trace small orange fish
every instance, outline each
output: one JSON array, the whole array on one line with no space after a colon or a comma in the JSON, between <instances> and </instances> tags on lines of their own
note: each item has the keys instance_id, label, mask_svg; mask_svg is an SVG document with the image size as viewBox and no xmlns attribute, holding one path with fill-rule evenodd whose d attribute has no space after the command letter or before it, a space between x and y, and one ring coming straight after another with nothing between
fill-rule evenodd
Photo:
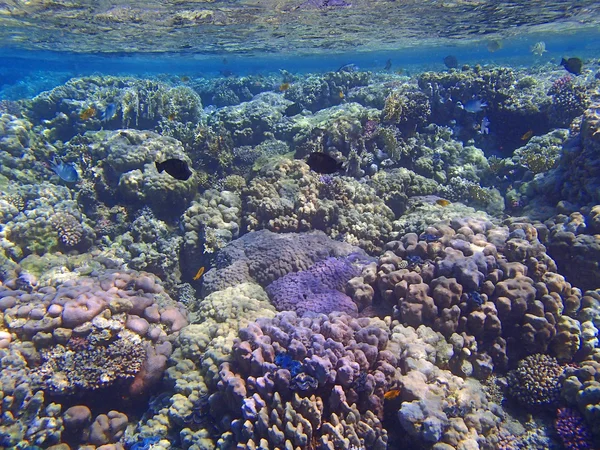
<instances>
[{"instance_id":1,"label":"small orange fish","mask_svg":"<svg viewBox=\"0 0 600 450\"><path fill-rule=\"evenodd\" d=\"M282 83L279 87L279 90L282 92L287 91L290 87L291 86L290 83L284 82L286 83Z\"/></svg>"},{"instance_id":2,"label":"small orange fish","mask_svg":"<svg viewBox=\"0 0 600 450\"><path fill-rule=\"evenodd\" d=\"M384 399L387 400L392 400L396 398L400 395L401 391L398 389L393 389L384 393Z\"/></svg>"},{"instance_id":3,"label":"small orange fish","mask_svg":"<svg viewBox=\"0 0 600 450\"><path fill-rule=\"evenodd\" d=\"M521 140L526 141L530 139L533 135L533 130L528 130L521 138Z\"/></svg>"},{"instance_id":4,"label":"small orange fish","mask_svg":"<svg viewBox=\"0 0 600 450\"><path fill-rule=\"evenodd\" d=\"M175 120L176 116L175 113L172 113L168 115L168 120L171 121Z\"/></svg>"},{"instance_id":5,"label":"small orange fish","mask_svg":"<svg viewBox=\"0 0 600 450\"><path fill-rule=\"evenodd\" d=\"M452 203L448 200L444 199L438 199L437 201L436 199L436 204L441 205L439 206L445 207L451 204Z\"/></svg>"},{"instance_id":6,"label":"small orange fish","mask_svg":"<svg viewBox=\"0 0 600 450\"><path fill-rule=\"evenodd\" d=\"M203 265L197 272L193 279L195 281L199 280L202 276L205 270L205 268Z\"/></svg>"},{"instance_id":7,"label":"small orange fish","mask_svg":"<svg viewBox=\"0 0 600 450\"><path fill-rule=\"evenodd\" d=\"M180 79L182 82L186 82L190 81L190 77L188 76L181 76Z\"/></svg>"},{"instance_id":8,"label":"small orange fish","mask_svg":"<svg viewBox=\"0 0 600 450\"><path fill-rule=\"evenodd\" d=\"M85 109L79 114L79 118L82 120L87 120L95 116L97 112L96 108L93 106L89 106L89 107Z\"/></svg>"},{"instance_id":9,"label":"small orange fish","mask_svg":"<svg viewBox=\"0 0 600 450\"><path fill-rule=\"evenodd\" d=\"M343 91L340 91L339 93L339 97L340 99L344 99L345 97L345 95Z\"/></svg>"}]
</instances>

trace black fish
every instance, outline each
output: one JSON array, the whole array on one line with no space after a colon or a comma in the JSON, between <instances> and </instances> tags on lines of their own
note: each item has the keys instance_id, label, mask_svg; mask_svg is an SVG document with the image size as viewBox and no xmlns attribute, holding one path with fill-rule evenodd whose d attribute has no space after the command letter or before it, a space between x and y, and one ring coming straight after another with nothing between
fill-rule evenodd
<instances>
[{"instance_id":1,"label":"black fish","mask_svg":"<svg viewBox=\"0 0 600 450\"><path fill-rule=\"evenodd\" d=\"M459 67L458 66L458 62L457 58L453 55L447 55L443 60L443 61L447 68L451 69Z\"/></svg>"},{"instance_id":2,"label":"black fish","mask_svg":"<svg viewBox=\"0 0 600 450\"><path fill-rule=\"evenodd\" d=\"M159 173L165 171L171 176L179 180L186 181L192 174L186 162L175 158L171 158L161 163L155 162L156 167Z\"/></svg>"},{"instance_id":3,"label":"black fish","mask_svg":"<svg viewBox=\"0 0 600 450\"><path fill-rule=\"evenodd\" d=\"M297 102L295 102L291 104L284 110L284 115L288 117L296 115L302 113L303 109L302 105Z\"/></svg>"},{"instance_id":4,"label":"black fish","mask_svg":"<svg viewBox=\"0 0 600 450\"><path fill-rule=\"evenodd\" d=\"M391 59L388 59L384 68L384 70L388 71L391 70L392 66L392 64Z\"/></svg>"},{"instance_id":5,"label":"black fish","mask_svg":"<svg viewBox=\"0 0 600 450\"><path fill-rule=\"evenodd\" d=\"M567 71L575 75L580 75L582 72L583 63L581 59L576 57L565 59L563 57L560 63Z\"/></svg>"},{"instance_id":6,"label":"black fish","mask_svg":"<svg viewBox=\"0 0 600 450\"><path fill-rule=\"evenodd\" d=\"M309 156L306 162L309 165L310 169L318 173L325 174L332 174L336 172L342 168L342 164L332 157L325 153L319 152L312 152Z\"/></svg>"}]
</instances>

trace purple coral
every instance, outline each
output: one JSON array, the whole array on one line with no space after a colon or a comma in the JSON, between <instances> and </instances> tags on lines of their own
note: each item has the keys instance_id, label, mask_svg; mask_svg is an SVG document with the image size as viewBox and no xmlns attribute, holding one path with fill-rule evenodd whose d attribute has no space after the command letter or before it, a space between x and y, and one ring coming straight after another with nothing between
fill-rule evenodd
<instances>
[{"instance_id":1,"label":"purple coral","mask_svg":"<svg viewBox=\"0 0 600 450\"><path fill-rule=\"evenodd\" d=\"M353 265L349 258L340 258L330 257L313 265L307 270L288 274L267 286L266 290L274 306L281 311L294 311L300 316L307 312L321 313L328 314L335 311L346 312L352 314L357 314L357 306L344 292L347 282L352 278L360 274L359 269Z\"/></svg>"},{"instance_id":2,"label":"purple coral","mask_svg":"<svg viewBox=\"0 0 600 450\"><path fill-rule=\"evenodd\" d=\"M560 408L557 412L557 417L555 421L555 428L566 450L588 450L593 448L591 434L583 418L576 410L569 408Z\"/></svg>"}]
</instances>

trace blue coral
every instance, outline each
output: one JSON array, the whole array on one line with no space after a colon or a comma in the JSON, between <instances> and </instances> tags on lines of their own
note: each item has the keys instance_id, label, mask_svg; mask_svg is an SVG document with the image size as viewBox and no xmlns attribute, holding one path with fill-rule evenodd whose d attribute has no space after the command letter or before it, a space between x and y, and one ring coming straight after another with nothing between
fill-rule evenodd
<instances>
[{"instance_id":1,"label":"blue coral","mask_svg":"<svg viewBox=\"0 0 600 450\"><path fill-rule=\"evenodd\" d=\"M152 437L147 437L131 445L130 450L148 450L150 449L152 445L160 441L160 437L156 436L150 436Z\"/></svg>"},{"instance_id":2,"label":"blue coral","mask_svg":"<svg viewBox=\"0 0 600 450\"><path fill-rule=\"evenodd\" d=\"M280 367L278 368L287 369L291 374L293 378L303 371L303 367L302 363L293 359L289 354L285 353L278 353L275 358L275 364Z\"/></svg>"},{"instance_id":3,"label":"blue coral","mask_svg":"<svg viewBox=\"0 0 600 450\"><path fill-rule=\"evenodd\" d=\"M485 300L480 293L476 291L472 291L467 293L467 302L470 306L475 307L481 307L485 301Z\"/></svg>"}]
</instances>

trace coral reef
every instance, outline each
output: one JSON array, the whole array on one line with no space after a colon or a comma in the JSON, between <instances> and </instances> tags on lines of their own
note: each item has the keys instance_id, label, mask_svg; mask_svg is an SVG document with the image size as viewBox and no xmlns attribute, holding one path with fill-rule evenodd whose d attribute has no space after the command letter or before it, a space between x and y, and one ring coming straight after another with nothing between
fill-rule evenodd
<instances>
[{"instance_id":1,"label":"coral reef","mask_svg":"<svg viewBox=\"0 0 600 450\"><path fill-rule=\"evenodd\" d=\"M91 222L80 210L76 202L72 199L71 192L68 188L48 183L42 183L34 185L23 185L11 189L12 193L0 200L0 213L3 223L0 237L8 254L17 261L30 254L40 255L58 250L66 251L75 249L80 251L84 251L90 248L95 237L95 233L91 226Z\"/></svg>"},{"instance_id":2,"label":"coral reef","mask_svg":"<svg viewBox=\"0 0 600 450\"><path fill-rule=\"evenodd\" d=\"M359 245L370 253L376 253L390 236L393 213L368 185L344 178L321 176L310 171L309 167L301 161L281 161L273 167L264 166L258 176L251 181L244 193L242 206L243 226L249 231L265 228L278 232L321 230L333 238L338 238L355 245Z\"/></svg>"},{"instance_id":3,"label":"coral reef","mask_svg":"<svg viewBox=\"0 0 600 450\"><path fill-rule=\"evenodd\" d=\"M285 91L285 98L299 105L299 110L306 109L315 112L329 107L341 103L344 97L340 92L343 94L354 88L368 85L371 78L371 74L367 72L338 71L336 72L328 72L320 76L314 75L310 75L304 79L291 85L289 90Z\"/></svg>"},{"instance_id":4,"label":"coral reef","mask_svg":"<svg viewBox=\"0 0 600 450\"><path fill-rule=\"evenodd\" d=\"M590 209L588 214L584 215L579 212L573 212L569 215L563 214L556 215L544 222L549 231L546 244L550 255L555 259L561 271L569 281L578 286L583 290L600 288L600 246L599 229L597 223L600 216L600 205L596 205Z\"/></svg>"},{"instance_id":5,"label":"coral reef","mask_svg":"<svg viewBox=\"0 0 600 450\"><path fill-rule=\"evenodd\" d=\"M239 236L241 217L241 200L239 194L233 191L226 190L218 191L214 189L208 189L196 200L191 205L182 216L182 226L184 231L182 261L182 267L188 267L188 275L196 270L193 268L208 264L208 259L234 239Z\"/></svg>"},{"instance_id":6,"label":"coral reef","mask_svg":"<svg viewBox=\"0 0 600 450\"><path fill-rule=\"evenodd\" d=\"M77 145L85 145L94 164L93 183L98 199L111 204L117 195L122 202L138 206L147 205L158 214L173 214L174 209L183 211L188 205L198 186L199 178L193 174L188 180L177 180L165 172L159 174L154 164L172 158L183 160L191 169L193 164L178 141L169 137L165 137L149 131L122 130L118 131L103 131L86 134Z\"/></svg>"},{"instance_id":7,"label":"coral reef","mask_svg":"<svg viewBox=\"0 0 600 450\"><path fill-rule=\"evenodd\" d=\"M560 127L568 127L573 119L581 115L589 105L590 100L587 94L585 86L576 82L571 75L565 75L555 80L547 94L552 96L551 116L553 125Z\"/></svg>"},{"instance_id":8,"label":"coral reef","mask_svg":"<svg viewBox=\"0 0 600 450\"><path fill-rule=\"evenodd\" d=\"M577 411L567 408L560 408L557 413L557 417L555 421L555 428L560 438L565 449L570 450L591 450L593 447L591 436L591 434L582 418Z\"/></svg>"},{"instance_id":9,"label":"coral reef","mask_svg":"<svg viewBox=\"0 0 600 450\"><path fill-rule=\"evenodd\" d=\"M534 409L540 407L556 406L560 396L563 369L554 358L547 355L539 354L533 354L519 361L517 368L508 373L508 386L510 395L522 406L529 409Z\"/></svg>"},{"instance_id":10,"label":"coral reef","mask_svg":"<svg viewBox=\"0 0 600 450\"><path fill-rule=\"evenodd\" d=\"M128 265L131 269L150 272L160 277L168 288L181 282L181 274L179 258L180 250L182 246L183 238L177 235L164 221L157 219L150 208L144 207L138 212L137 217L131 224L128 231L118 236L111 242L105 238L105 243L117 255L124 260L128 261Z\"/></svg>"},{"instance_id":11,"label":"coral reef","mask_svg":"<svg viewBox=\"0 0 600 450\"><path fill-rule=\"evenodd\" d=\"M245 282L251 281L259 284L264 287L281 277L289 273L307 269L315 263L330 257L344 257L352 254L365 255L362 250L349 244L332 240L321 232L277 234L266 230L245 234L222 249L217 256L214 267L205 274L202 289L203 295Z\"/></svg>"},{"instance_id":12,"label":"coral reef","mask_svg":"<svg viewBox=\"0 0 600 450\"><path fill-rule=\"evenodd\" d=\"M117 450L250 448L339 449L420 448L424 449L597 448L600 441L600 165L600 106L596 80L586 61L586 72L575 78L550 65L519 69L478 65L406 76L390 71L370 74L351 64L324 74L239 75L223 68L223 77L160 75L146 79L96 75L71 79L29 100L0 103L0 447ZM313 152L324 152L341 164L336 173L321 174L302 160ZM188 165L193 175L184 181L156 169L156 163L174 158ZM176 14L176 26L219 20L213 12L181 11ZM54 172L60 161L75 170L77 177ZM108 12L100 20L115 20L117 12ZM135 20L127 10L118 19Z\"/></svg>"},{"instance_id":13,"label":"coral reef","mask_svg":"<svg viewBox=\"0 0 600 450\"><path fill-rule=\"evenodd\" d=\"M198 121L202 113L202 103L200 97L188 86L172 86L159 81L127 77L93 76L91 77L73 78L62 85L36 96L25 104L25 114L38 121L45 120L47 127L57 139L68 140L76 134L91 130L98 130L107 125L113 129L117 127L143 129L154 129L163 118L181 122ZM104 120L101 115L110 104L115 105L114 115Z\"/></svg>"},{"instance_id":14,"label":"coral reef","mask_svg":"<svg viewBox=\"0 0 600 450\"><path fill-rule=\"evenodd\" d=\"M431 326L452 340L458 348L469 348L468 352L452 361L452 368L460 373L486 378L495 366L506 368L510 358L519 359L529 354L547 352L561 358L561 362L570 362L580 347L580 324L575 318L562 316L564 305L580 301L581 293L556 273L556 265L537 238L537 230L529 223L512 222L509 227L494 227L490 221L473 219L458 219L428 227L422 235L406 234L400 240L386 243L386 251L379 259L376 279L370 277L375 296L380 296L384 305L392 306L395 314L403 323L416 327L422 324Z\"/></svg>"},{"instance_id":15,"label":"coral reef","mask_svg":"<svg viewBox=\"0 0 600 450\"><path fill-rule=\"evenodd\" d=\"M274 305L278 311L294 311L300 316L307 312L327 314L336 311L346 312L352 315L358 312L357 305L344 293L348 282L361 273L361 267L354 266L352 255L348 258L330 258L317 262L306 270L287 274L268 285L266 289Z\"/></svg>"}]
</instances>

